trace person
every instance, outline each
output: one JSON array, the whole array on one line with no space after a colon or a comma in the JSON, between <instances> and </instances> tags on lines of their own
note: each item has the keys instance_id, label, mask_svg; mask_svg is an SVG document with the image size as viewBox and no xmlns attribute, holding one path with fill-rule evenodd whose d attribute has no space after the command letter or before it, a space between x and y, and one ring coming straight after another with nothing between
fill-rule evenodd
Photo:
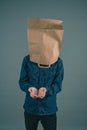
<instances>
[{"instance_id":1,"label":"person","mask_svg":"<svg viewBox=\"0 0 87 130\"><path fill-rule=\"evenodd\" d=\"M23 104L24 112L25 126L26 130L37 130L39 121L40 121L44 129L45 130L56 130L57 128L57 117L56 112L58 111L57 102L57 95L62 89L62 82L64 78L64 71L63 60L57 55L56 54L57 59L57 60L49 65L44 63L48 62L47 61L46 57L44 58L42 57L39 61L43 59L43 63L40 63L36 62L35 58L39 56L35 55L35 48L37 51L38 50L38 46L37 48L35 43L35 47L34 49L34 45L33 44L34 52L32 49L32 56L31 54L24 57L23 60L20 74L19 83L21 90L25 92L26 93L24 105ZM52 46L53 51L55 51L53 47ZM45 53L47 54L45 50L43 54ZM31 48L30 47L30 52L31 52ZM35 59L33 56L34 53ZM31 47L31 45L29 41L29 43ZM49 52L49 48L47 51ZM41 50L40 54L42 52ZM42 43L41 46L43 45ZM57 54L59 53L55 53ZM34 34L33 35L34 37ZM47 45L46 46L47 48ZM50 59L51 61L51 58Z\"/></svg>"}]
</instances>

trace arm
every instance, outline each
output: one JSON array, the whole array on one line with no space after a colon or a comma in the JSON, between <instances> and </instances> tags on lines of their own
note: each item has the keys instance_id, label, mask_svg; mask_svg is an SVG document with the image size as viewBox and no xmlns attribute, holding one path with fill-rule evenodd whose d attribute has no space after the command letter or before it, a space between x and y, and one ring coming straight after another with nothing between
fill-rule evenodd
<instances>
[{"instance_id":1,"label":"arm","mask_svg":"<svg viewBox=\"0 0 87 130\"><path fill-rule=\"evenodd\" d=\"M28 69L26 58L26 56L23 60L20 74L19 84L22 91L27 92L30 86L31 87L32 86L29 82Z\"/></svg>"},{"instance_id":2,"label":"arm","mask_svg":"<svg viewBox=\"0 0 87 130\"><path fill-rule=\"evenodd\" d=\"M53 96L51 95L55 94L59 93L62 89L62 83L64 76L64 70L63 63L61 59L59 59L58 64L57 71L53 81L52 84L47 87L47 97L48 95Z\"/></svg>"}]
</instances>

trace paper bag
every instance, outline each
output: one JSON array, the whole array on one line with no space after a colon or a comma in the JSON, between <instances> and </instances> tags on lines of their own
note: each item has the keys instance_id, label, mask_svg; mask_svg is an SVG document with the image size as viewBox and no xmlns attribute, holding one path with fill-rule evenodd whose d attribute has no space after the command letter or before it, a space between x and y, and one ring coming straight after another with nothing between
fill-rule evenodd
<instances>
[{"instance_id":1,"label":"paper bag","mask_svg":"<svg viewBox=\"0 0 87 130\"><path fill-rule=\"evenodd\" d=\"M63 28L63 24L62 26L63 21L59 20L50 19L40 18L29 18L28 25L28 45L30 56L30 60L33 62L40 64L49 65L49 66L57 61L60 53L60 48L63 35L64 30Z\"/></svg>"}]
</instances>

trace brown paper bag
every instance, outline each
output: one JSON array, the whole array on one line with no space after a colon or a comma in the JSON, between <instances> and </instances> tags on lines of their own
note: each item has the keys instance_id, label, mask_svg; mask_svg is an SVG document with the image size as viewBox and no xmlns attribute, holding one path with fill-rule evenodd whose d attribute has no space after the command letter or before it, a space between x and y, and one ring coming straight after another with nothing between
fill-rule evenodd
<instances>
[{"instance_id":1,"label":"brown paper bag","mask_svg":"<svg viewBox=\"0 0 87 130\"><path fill-rule=\"evenodd\" d=\"M50 19L40 18L29 18L28 25L28 45L30 56L30 60L33 62L40 64L50 65L57 61L60 53L60 47L61 43L64 30L62 25L63 21L59 20Z\"/></svg>"}]
</instances>

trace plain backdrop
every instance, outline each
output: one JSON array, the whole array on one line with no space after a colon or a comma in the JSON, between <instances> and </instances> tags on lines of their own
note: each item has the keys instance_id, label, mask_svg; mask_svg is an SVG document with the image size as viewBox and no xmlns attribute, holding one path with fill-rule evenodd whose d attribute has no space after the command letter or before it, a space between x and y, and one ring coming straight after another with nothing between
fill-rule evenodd
<instances>
[{"instance_id":1,"label":"plain backdrop","mask_svg":"<svg viewBox=\"0 0 87 130\"><path fill-rule=\"evenodd\" d=\"M56 19L60 19L64 21L63 25L64 27L64 35L62 43L61 53L60 57L63 59L65 72L64 75L63 87L61 93L58 94L58 98L57 102L58 104L59 110L57 114L58 120L57 119L58 125L58 130L83 130L87 129L87 0L0 0L0 130L25 130L24 122L23 105L25 97L25 93L21 91L18 83L20 72L23 57L28 54L27 37L27 22L29 17L49 18ZM40 123L37 130L43 130Z\"/></svg>"}]
</instances>

